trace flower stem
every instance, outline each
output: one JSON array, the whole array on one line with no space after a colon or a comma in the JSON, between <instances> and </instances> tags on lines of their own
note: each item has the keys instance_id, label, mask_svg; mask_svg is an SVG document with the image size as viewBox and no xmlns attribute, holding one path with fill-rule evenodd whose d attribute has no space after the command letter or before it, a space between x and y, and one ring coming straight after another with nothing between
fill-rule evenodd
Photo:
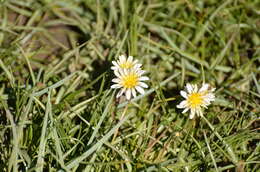
<instances>
[{"instance_id":1,"label":"flower stem","mask_svg":"<svg viewBox=\"0 0 260 172\"><path fill-rule=\"evenodd\" d=\"M125 115L128 108L129 103L128 102L127 106L125 106L124 110L121 116L120 121L124 118ZM114 141L118 133L119 127L116 131L115 129L114 135L112 140Z\"/></svg>"}]
</instances>

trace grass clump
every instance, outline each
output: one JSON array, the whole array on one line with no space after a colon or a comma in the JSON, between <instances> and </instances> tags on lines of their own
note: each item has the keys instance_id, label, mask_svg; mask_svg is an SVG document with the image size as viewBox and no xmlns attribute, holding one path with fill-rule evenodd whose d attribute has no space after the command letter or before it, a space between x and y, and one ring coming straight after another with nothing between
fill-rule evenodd
<instances>
[{"instance_id":1,"label":"grass clump","mask_svg":"<svg viewBox=\"0 0 260 172\"><path fill-rule=\"evenodd\" d=\"M60 0L56 1L42 0L1 0L0 5L0 136L0 167L4 171L178 171L257 171L260 167L259 121L260 107L260 69L259 4L258 0L244 1L222 1L212 0L208 1L152 0L147 1L115 0L76 0L72 1ZM122 54L132 55L141 62L149 77L149 88L144 95L138 96L129 103L121 99L115 99L116 92L110 89L113 73L110 68L112 60L117 59ZM204 113L203 117L189 120L188 114L183 114L175 107L181 100L179 93L188 82L193 83L207 82L216 87L216 101Z\"/></svg>"}]
</instances>

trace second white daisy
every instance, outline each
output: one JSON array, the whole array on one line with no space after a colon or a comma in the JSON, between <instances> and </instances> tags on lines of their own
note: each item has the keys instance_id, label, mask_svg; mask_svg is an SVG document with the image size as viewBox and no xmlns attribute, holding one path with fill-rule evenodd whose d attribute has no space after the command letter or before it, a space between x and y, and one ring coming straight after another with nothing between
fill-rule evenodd
<instances>
[{"instance_id":1,"label":"second white daisy","mask_svg":"<svg viewBox=\"0 0 260 172\"><path fill-rule=\"evenodd\" d=\"M197 114L198 116L202 116L202 107L207 108L208 104L209 106L211 102L215 100L215 96L213 92L216 89L214 88L210 88L209 84L203 84L201 88L199 90L198 87L196 84L187 84L186 86L187 92L185 91L181 91L180 94L187 100L182 101L178 106L177 104L177 108L182 108L184 109L182 113L184 113L190 110L190 119L191 119Z\"/></svg>"},{"instance_id":2,"label":"second white daisy","mask_svg":"<svg viewBox=\"0 0 260 172\"><path fill-rule=\"evenodd\" d=\"M111 81L115 83L110 87L114 89L120 88L121 89L116 96L117 98L125 94L127 100L130 100L132 96L135 97L137 92L144 94L145 92L143 88L148 88L148 85L143 82L149 80L149 78L145 76L141 76L145 73L145 71L140 69L141 68L122 69L118 68L120 69L114 71L115 74L117 78L115 78Z\"/></svg>"},{"instance_id":3,"label":"second white daisy","mask_svg":"<svg viewBox=\"0 0 260 172\"><path fill-rule=\"evenodd\" d=\"M133 60L133 56L129 56L127 59L125 55L121 55L120 54L119 59L120 60L112 61L112 64L115 65L110 68L115 71L115 70L124 69L139 68L143 65L139 63L138 64L138 60Z\"/></svg>"}]
</instances>

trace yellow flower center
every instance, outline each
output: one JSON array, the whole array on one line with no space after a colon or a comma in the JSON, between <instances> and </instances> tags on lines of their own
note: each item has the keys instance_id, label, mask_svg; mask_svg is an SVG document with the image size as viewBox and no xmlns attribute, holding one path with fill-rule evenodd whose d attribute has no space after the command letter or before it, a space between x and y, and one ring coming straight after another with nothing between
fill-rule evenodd
<instances>
[{"instance_id":1,"label":"yellow flower center","mask_svg":"<svg viewBox=\"0 0 260 172\"><path fill-rule=\"evenodd\" d=\"M121 63L120 66L122 68L129 69L133 67L133 63L125 62L126 63Z\"/></svg>"},{"instance_id":2,"label":"yellow flower center","mask_svg":"<svg viewBox=\"0 0 260 172\"><path fill-rule=\"evenodd\" d=\"M138 81L138 77L135 73L131 73L122 78L122 84L124 88L133 88L137 85Z\"/></svg>"},{"instance_id":3,"label":"yellow flower center","mask_svg":"<svg viewBox=\"0 0 260 172\"><path fill-rule=\"evenodd\" d=\"M200 93L192 93L188 98L188 104L192 107L190 108L194 108L201 105L203 102L202 94Z\"/></svg>"}]
</instances>

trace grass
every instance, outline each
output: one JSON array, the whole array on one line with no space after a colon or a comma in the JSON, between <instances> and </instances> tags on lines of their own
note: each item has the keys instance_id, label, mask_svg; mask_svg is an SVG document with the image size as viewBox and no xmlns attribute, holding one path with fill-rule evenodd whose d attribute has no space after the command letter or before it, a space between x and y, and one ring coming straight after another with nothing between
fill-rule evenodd
<instances>
[{"instance_id":1,"label":"grass","mask_svg":"<svg viewBox=\"0 0 260 172\"><path fill-rule=\"evenodd\" d=\"M259 16L260 3L256 0L199 1L181 0L143 0L139 1L125 0L75 0L71 1L61 0L56 1L46 0L0 0L0 158L0 168L4 171L187 171L253 171L259 171L260 165L260 117L260 23ZM149 87L145 94L127 102L123 99L116 100L115 96L116 92L110 89L113 73L110 69L111 61L118 58L120 54L132 55L140 61L150 78ZM204 113L203 117L190 120L187 114L183 114L175 107L182 99L179 94L187 82L201 84L204 81L216 87L216 100Z\"/></svg>"}]
</instances>

